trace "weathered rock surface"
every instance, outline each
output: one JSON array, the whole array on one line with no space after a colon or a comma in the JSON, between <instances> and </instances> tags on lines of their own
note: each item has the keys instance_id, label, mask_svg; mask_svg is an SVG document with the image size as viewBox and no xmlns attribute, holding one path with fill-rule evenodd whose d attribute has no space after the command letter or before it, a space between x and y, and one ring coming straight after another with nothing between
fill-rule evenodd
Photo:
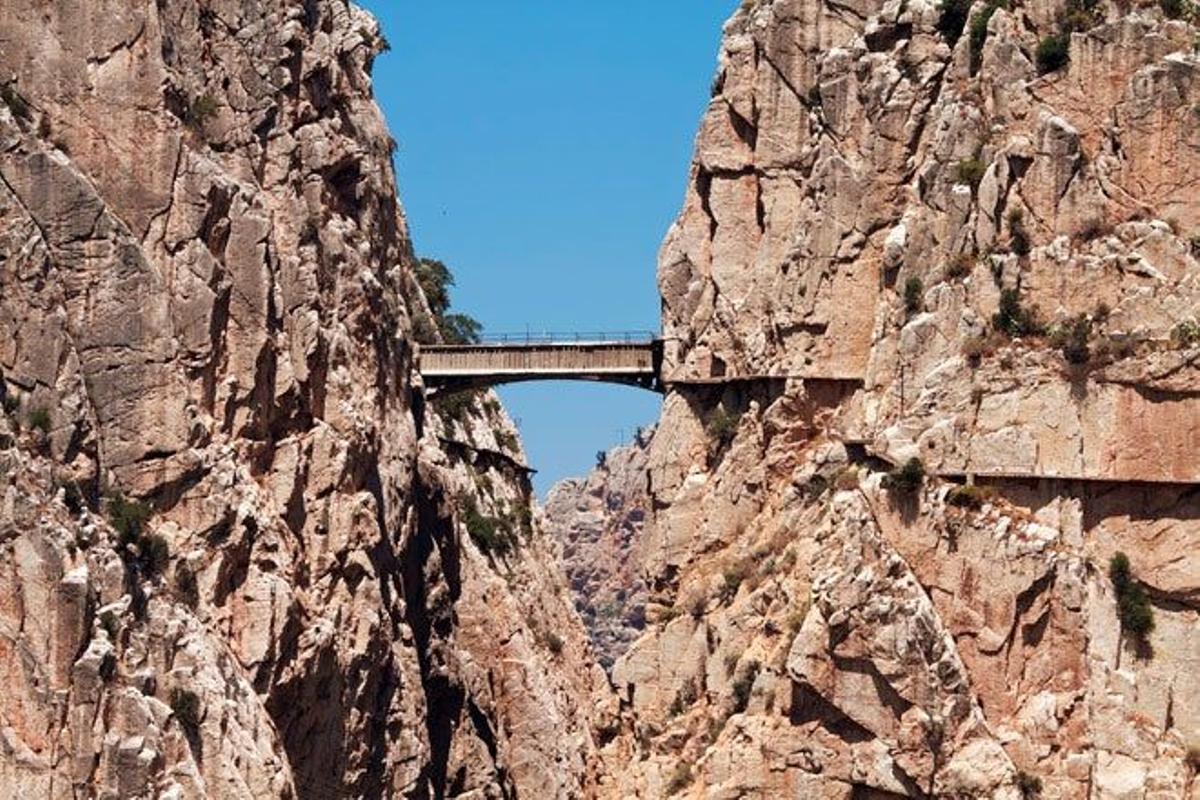
<instances>
[{"instance_id":1,"label":"weathered rock surface","mask_svg":"<svg viewBox=\"0 0 1200 800\"><path fill-rule=\"evenodd\" d=\"M412 275L413 257L391 167L392 143L371 95L370 66L384 43L374 19L343 0L65 3L20 0L0 13L0 380L0 670L8 684L0 702L0 779L6 795L34 797L577 797L594 767L594 722L613 712L557 565L557 546L530 522L530 488L515 432L494 398L480 396L449 410L416 402L411 371L412 329L429 311ZM149 520L121 521L122 496L149 509ZM476 537L480 518L507 544Z\"/></svg>"},{"instance_id":2,"label":"weathered rock surface","mask_svg":"<svg viewBox=\"0 0 1200 800\"><path fill-rule=\"evenodd\" d=\"M640 432L632 444L604 452L602 462L586 478L563 481L551 488L542 512L546 533L561 542L564 568L579 610L601 665L609 668L645 627L646 587L642 580L642 532L649 509L647 459L653 432Z\"/></svg>"},{"instance_id":3,"label":"weathered rock surface","mask_svg":"<svg viewBox=\"0 0 1200 800\"><path fill-rule=\"evenodd\" d=\"M638 549L648 595L646 631L612 667L627 729L606 747L610 797L781 797L1200 798L1197 769L1200 624L1195 422L1200 416L1200 387L1195 372L1200 187L1200 74L1194 21L1167 19L1158 5L1027 3L999 9L951 42L935 2L824 3L819 0L760 0L743 4L727 25L711 104L700 128L684 209L664 243L659 266L669 367L676 380L730 378L724 385L679 385L667 396L648 462L650 510ZM1141 644L1122 630L1108 562L1125 551L1153 609L1154 629ZM1036 50L1073 23L1066 66L1041 74ZM930 473L910 492L883 473L917 456ZM964 493L949 484L972 479L982 488Z\"/></svg>"}]
</instances>

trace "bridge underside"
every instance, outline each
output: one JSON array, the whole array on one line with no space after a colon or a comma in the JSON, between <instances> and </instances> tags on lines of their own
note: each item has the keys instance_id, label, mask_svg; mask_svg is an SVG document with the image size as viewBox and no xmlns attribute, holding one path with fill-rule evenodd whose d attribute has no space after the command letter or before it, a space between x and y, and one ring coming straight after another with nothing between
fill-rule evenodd
<instances>
[{"instance_id":1,"label":"bridge underside","mask_svg":"<svg viewBox=\"0 0 1200 800\"><path fill-rule=\"evenodd\" d=\"M489 388L494 386L536 381L576 381L622 385L662 393L664 389L657 375L641 373L585 372L526 372L507 374L493 372L479 375L424 375L425 384L431 395Z\"/></svg>"},{"instance_id":2,"label":"bridge underside","mask_svg":"<svg viewBox=\"0 0 1200 800\"><path fill-rule=\"evenodd\" d=\"M449 346L441 345L421 347L418 353L419 369L427 388L434 393L462 391L504 384L540 380L570 380L611 383L661 392L662 347L659 341L638 342L555 342L520 344L480 344Z\"/></svg>"}]
</instances>

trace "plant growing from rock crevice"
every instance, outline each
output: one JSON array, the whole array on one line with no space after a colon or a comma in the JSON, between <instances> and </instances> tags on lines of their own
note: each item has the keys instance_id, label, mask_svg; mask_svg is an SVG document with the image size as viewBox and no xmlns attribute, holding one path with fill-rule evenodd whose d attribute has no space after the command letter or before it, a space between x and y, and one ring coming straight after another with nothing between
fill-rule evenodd
<instances>
[{"instance_id":1,"label":"plant growing from rock crevice","mask_svg":"<svg viewBox=\"0 0 1200 800\"><path fill-rule=\"evenodd\" d=\"M883 487L901 494L913 494L921 488L926 474L923 463L918 457L912 457L905 464L889 472L883 479Z\"/></svg>"},{"instance_id":2,"label":"plant growing from rock crevice","mask_svg":"<svg viewBox=\"0 0 1200 800\"><path fill-rule=\"evenodd\" d=\"M919 277L913 276L906 280L904 288L904 303L906 311L910 316L917 313L922 310L924 290L924 285Z\"/></svg>"},{"instance_id":3,"label":"plant growing from rock crevice","mask_svg":"<svg viewBox=\"0 0 1200 800\"><path fill-rule=\"evenodd\" d=\"M1116 594L1118 615L1122 633L1129 636L1138 644L1144 646L1148 644L1148 637L1155 627L1153 608L1140 582L1133 576L1131 563L1126 553L1118 552L1110 560L1109 575Z\"/></svg>"},{"instance_id":4,"label":"plant growing from rock crevice","mask_svg":"<svg viewBox=\"0 0 1200 800\"><path fill-rule=\"evenodd\" d=\"M1036 310L1022 306L1019 291L1013 287L1001 290L998 312L993 316L993 324L997 330L1011 337L1038 334L1042 332L1042 326L1038 319Z\"/></svg>"}]
</instances>

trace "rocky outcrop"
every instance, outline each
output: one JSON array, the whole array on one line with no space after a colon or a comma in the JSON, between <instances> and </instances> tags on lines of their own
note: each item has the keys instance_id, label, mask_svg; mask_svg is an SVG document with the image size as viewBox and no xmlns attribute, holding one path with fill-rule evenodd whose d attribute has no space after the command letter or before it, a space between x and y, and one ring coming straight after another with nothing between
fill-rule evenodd
<instances>
[{"instance_id":1,"label":"rocky outcrop","mask_svg":"<svg viewBox=\"0 0 1200 800\"><path fill-rule=\"evenodd\" d=\"M1160 7L1049 3L976 5L894 2L849 6L801 0L744 2L726 26L712 101L701 125L683 211L665 241L658 270L673 380L648 462L650 505L640 552L648 588L647 629L611 669L629 727L607 750L620 767L612 796L809 797L1185 798L1197 796L1195 699L1199 612L1192 485L1200 474L1192 434L1197 409L1194 361L1200 156L1192 121L1200 93L1194 22L1167 18ZM1117 551L1128 553L1155 626L1143 640L1123 628L1108 564ZM897 468L915 457L926 471L906 481Z\"/></svg>"},{"instance_id":2,"label":"rocky outcrop","mask_svg":"<svg viewBox=\"0 0 1200 800\"><path fill-rule=\"evenodd\" d=\"M78 5L26 0L0 14L0 394L5 400L0 432L0 664L11 688L0 701L0 778L14 793L40 797L571 796L588 778L607 694L557 567L557 550L531 521L529 482L514 430L494 398L483 394L452 405L425 404L410 372L414 324L430 314L411 271L414 261L390 166L393 144L371 95L370 63L385 44L373 19L347 2L125 2Z\"/></svg>"},{"instance_id":3,"label":"rocky outcrop","mask_svg":"<svg viewBox=\"0 0 1200 800\"><path fill-rule=\"evenodd\" d=\"M653 431L639 432L633 443L604 452L595 470L585 478L564 480L551 488L543 508L543 521L547 533L562 544L563 568L576 599L575 604L586 627L600 664L608 669L645 627L645 606L647 590L642 578L642 533L649 510L647 459Z\"/></svg>"}]
</instances>

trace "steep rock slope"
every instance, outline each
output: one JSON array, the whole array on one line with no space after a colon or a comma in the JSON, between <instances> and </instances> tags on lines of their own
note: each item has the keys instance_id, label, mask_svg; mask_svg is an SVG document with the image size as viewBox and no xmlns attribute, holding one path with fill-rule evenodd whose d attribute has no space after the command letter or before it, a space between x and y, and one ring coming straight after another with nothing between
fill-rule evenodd
<instances>
[{"instance_id":1,"label":"steep rock slope","mask_svg":"<svg viewBox=\"0 0 1200 800\"><path fill-rule=\"evenodd\" d=\"M594 471L583 479L569 479L552 486L542 512L546 533L561 542L564 570L601 665L608 669L645 627L646 587L642 580L642 552L644 524L649 511L647 463L653 432L640 432L632 444L607 451Z\"/></svg>"},{"instance_id":2,"label":"steep rock slope","mask_svg":"<svg viewBox=\"0 0 1200 800\"><path fill-rule=\"evenodd\" d=\"M641 546L649 589L647 631L612 668L628 729L608 747L612 796L795 797L1196 798L1200 640L1196 438L1200 385L1196 378L1200 213L1200 77L1195 24L1175 5L1039 2L943 7L931 2L827 3L816 0L744 2L726 27L712 102L702 123L683 212L664 243L659 269L671 391L648 463L652 513ZM1141 638L1108 573L1117 550L1131 556L1135 589L1148 597L1155 628ZM928 474L895 469L915 458Z\"/></svg>"},{"instance_id":3,"label":"steep rock slope","mask_svg":"<svg viewBox=\"0 0 1200 800\"><path fill-rule=\"evenodd\" d=\"M429 313L411 272L413 258L390 164L392 144L371 94L369 66L384 44L374 20L343 0L237 2L176 0L74 4L21 0L0 16L0 396L0 670L8 686L0 701L0 784L28 797L569 796L586 780L604 689L559 575L554 544L527 522L530 488L511 424L492 397L473 397L447 408L425 405L412 389L412 328ZM480 521L506 543L477 535Z\"/></svg>"}]
</instances>

